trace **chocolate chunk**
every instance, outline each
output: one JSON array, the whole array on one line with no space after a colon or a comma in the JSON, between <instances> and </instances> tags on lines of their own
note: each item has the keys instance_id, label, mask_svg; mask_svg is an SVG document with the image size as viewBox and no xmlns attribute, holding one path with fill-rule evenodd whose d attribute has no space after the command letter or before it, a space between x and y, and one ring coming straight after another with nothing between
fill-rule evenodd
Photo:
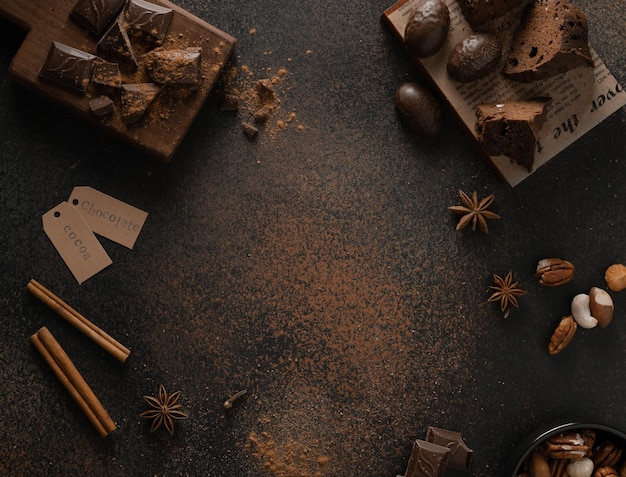
<instances>
[{"instance_id":1,"label":"chocolate chunk","mask_svg":"<svg viewBox=\"0 0 626 477\"><path fill-rule=\"evenodd\" d=\"M274 94L274 89L273 84L271 80L267 78L258 80L255 84L255 87L258 93L262 97L271 98Z\"/></svg>"},{"instance_id":2,"label":"chocolate chunk","mask_svg":"<svg viewBox=\"0 0 626 477\"><path fill-rule=\"evenodd\" d=\"M92 112L97 116L105 116L110 114L114 112L114 105L113 101L108 97L103 95L93 99L89 101L89 106Z\"/></svg>"},{"instance_id":3,"label":"chocolate chunk","mask_svg":"<svg viewBox=\"0 0 626 477\"><path fill-rule=\"evenodd\" d=\"M142 0L130 0L125 11L125 19L128 26L129 33L134 37L140 38L150 43L157 45L161 45L165 39L173 13L171 9L164 7Z\"/></svg>"},{"instance_id":4,"label":"chocolate chunk","mask_svg":"<svg viewBox=\"0 0 626 477\"><path fill-rule=\"evenodd\" d=\"M139 84L123 84L121 90L122 115L126 123L131 124L137 122L145 113L151 104L159 94L161 89L156 85L152 83L141 83Z\"/></svg>"},{"instance_id":5,"label":"chocolate chunk","mask_svg":"<svg viewBox=\"0 0 626 477\"><path fill-rule=\"evenodd\" d=\"M424 87L416 83L409 82L400 86L396 92L395 97L395 102L396 110L402 122L410 129L419 134L426 136L436 136L440 134L443 122L443 114L439 103L433 95Z\"/></svg>"},{"instance_id":6,"label":"chocolate chunk","mask_svg":"<svg viewBox=\"0 0 626 477\"><path fill-rule=\"evenodd\" d=\"M111 21L118 13L126 0L101 0L97 1L89 0L79 0L72 9L71 13L71 17L79 23L86 27L92 34L99 36Z\"/></svg>"},{"instance_id":7,"label":"chocolate chunk","mask_svg":"<svg viewBox=\"0 0 626 477\"><path fill-rule=\"evenodd\" d=\"M423 440L417 439L414 444L410 458L407 466L406 477L443 477L445 473L447 463L450 453L450 449L446 447L431 443Z\"/></svg>"},{"instance_id":8,"label":"chocolate chunk","mask_svg":"<svg viewBox=\"0 0 626 477\"><path fill-rule=\"evenodd\" d=\"M269 119L271 112L271 108L267 105L265 105L255 112L253 116L255 120L255 122L259 123L263 123L267 121Z\"/></svg>"},{"instance_id":9,"label":"chocolate chunk","mask_svg":"<svg viewBox=\"0 0 626 477\"><path fill-rule=\"evenodd\" d=\"M438 52L446 40L450 25L450 19L449 10L446 4L441 0L422 0L411 14L405 28L404 39L404 44L407 51L410 55L419 58L426 58L431 56Z\"/></svg>"},{"instance_id":10,"label":"chocolate chunk","mask_svg":"<svg viewBox=\"0 0 626 477\"><path fill-rule=\"evenodd\" d=\"M241 123L243 131L250 139L254 138L257 134L258 132L258 128L257 128L253 125L247 122L243 122Z\"/></svg>"},{"instance_id":11,"label":"chocolate chunk","mask_svg":"<svg viewBox=\"0 0 626 477\"><path fill-rule=\"evenodd\" d=\"M237 95L229 94L224 94L220 99L219 103L219 107L221 111L237 111L239 108L239 99Z\"/></svg>"},{"instance_id":12,"label":"chocolate chunk","mask_svg":"<svg viewBox=\"0 0 626 477\"><path fill-rule=\"evenodd\" d=\"M427 430L426 439L429 442L449 448L451 452L448 459L447 467L468 472L470 468L473 455L473 451L465 444L460 433L435 427L429 426Z\"/></svg>"},{"instance_id":13,"label":"chocolate chunk","mask_svg":"<svg viewBox=\"0 0 626 477\"><path fill-rule=\"evenodd\" d=\"M469 36L456 44L450 52L448 58L447 67L447 71L451 78L464 83L475 81L487 75L496 69L501 59L501 43L495 35L487 33L478 32Z\"/></svg>"},{"instance_id":14,"label":"chocolate chunk","mask_svg":"<svg viewBox=\"0 0 626 477\"><path fill-rule=\"evenodd\" d=\"M147 54L143 57L146 68L150 77L155 83L173 85L192 89L196 89L200 86L201 80L201 57L202 49L199 47L192 47L182 50L170 50L156 49Z\"/></svg>"},{"instance_id":15,"label":"chocolate chunk","mask_svg":"<svg viewBox=\"0 0 626 477\"><path fill-rule=\"evenodd\" d=\"M134 51L127 33L124 27L124 21L121 15L112 25L103 36L98 43L98 48L115 56L137 65L137 61L135 56Z\"/></svg>"},{"instance_id":16,"label":"chocolate chunk","mask_svg":"<svg viewBox=\"0 0 626 477\"><path fill-rule=\"evenodd\" d=\"M51 45L46 59L39 73L39 76L56 82L63 85L80 91L85 92L90 82L95 56L83 51L55 41L53 41Z\"/></svg>"},{"instance_id":17,"label":"chocolate chunk","mask_svg":"<svg viewBox=\"0 0 626 477\"><path fill-rule=\"evenodd\" d=\"M115 88L120 88L122 83L122 76L118 64L109 62L98 57L94 62L93 71L91 80L93 84L95 84L106 87Z\"/></svg>"}]
</instances>

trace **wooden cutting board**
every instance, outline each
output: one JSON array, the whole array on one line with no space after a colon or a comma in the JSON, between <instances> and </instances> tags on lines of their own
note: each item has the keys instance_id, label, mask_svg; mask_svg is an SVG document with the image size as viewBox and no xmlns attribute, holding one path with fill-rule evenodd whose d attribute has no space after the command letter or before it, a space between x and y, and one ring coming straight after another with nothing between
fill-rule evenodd
<instances>
[{"instance_id":1,"label":"wooden cutting board","mask_svg":"<svg viewBox=\"0 0 626 477\"><path fill-rule=\"evenodd\" d=\"M0 0L0 14L27 31L27 36L11 63L8 76L16 82L71 111L83 119L98 126L107 132L164 162L169 162L204 103L236 45L236 39L166 0L149 0L153 3L172 9L173 15L163 46L167 49L180 49L193 46L202 48L202 79L200 88L192 92L160 95L143 118L133 125L125 123L122 117L119 93L110 94L115 103L115 112L108 117L100 118L89 109L89 100L101 94L90 86L84 94L39 77L39 72L46 59L51 43L56 41L95 55L103 56L97 50L97 39L70 17L70 13L77 0ZM137 72L132 79L128 72L129 78L124 77L125 82L137 82Z\"/></svg>"}]
</instances>

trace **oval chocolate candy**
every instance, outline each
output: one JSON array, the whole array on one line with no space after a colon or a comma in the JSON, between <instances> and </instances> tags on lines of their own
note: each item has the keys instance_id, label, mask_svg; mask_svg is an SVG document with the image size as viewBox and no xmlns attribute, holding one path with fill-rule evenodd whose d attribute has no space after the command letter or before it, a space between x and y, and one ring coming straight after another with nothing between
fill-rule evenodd
<instances>
[{"instance_id":1,"label":"oval chocolate candy","mask_svg":"<svg viewBox=\"0 0 626 477\"><path fill-rule=\"evenodd\" d=\"M421 135L428 136L436 136L440 134L442 128L443 118L442 110L438 101L425 87L417 83L408 82L401 85L396 91L394 101L397 112L401 120L405 126Z\"/></svg>"},{"instance_id":2,"label":"oval chocolate candy","mask_svg":"<svg viewBox=\"0 0 626 477\"><path fill-rule=\"evenodd\" d=\"M447 5L441 0L423 0L415 9L412 13L405 27L404 40L404 44L407 51L410 55L419 58L426 58L431 56L438 52L444 43L447 37L450 25L450 17Z\"/></svg>"},{"instance_id":3,"label":"oval chocolate candy","mask_svg":"<svg viewBox=\"0 0 626 477\"><path fill-rule=\"evenodd\" d=\"M468 83L479 79L486 76L497 68L501 58L501 44L499 40L494 34L478 32L469 36L456 44L450 52L448 57L447 70L450 77L459 82Z\"/></svg>"}]
</instances>

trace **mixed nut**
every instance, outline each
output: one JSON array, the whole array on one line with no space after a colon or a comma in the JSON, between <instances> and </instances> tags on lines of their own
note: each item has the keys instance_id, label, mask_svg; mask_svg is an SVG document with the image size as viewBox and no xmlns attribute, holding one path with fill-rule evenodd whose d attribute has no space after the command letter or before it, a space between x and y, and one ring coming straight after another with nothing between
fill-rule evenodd
<instances>
[{"instance_id":1,"label":"mixed nut","mask_svg":"<svg viewBox=\"0 0 626 477\"><path fill-rule=\"evenodd\" d=\"M625 443L612 435L590 429L582 429L578 431L572 431L562 432L547 439L535 447L523 464L521 471L516 475L520 477L626 477L626 461L622 458Z\"/></svg>"},{"instance_id":2,"label":"mixed nut","mask_svg":"<svg viewBox=\"0 0 626 477\"><path fill-rule=\"evenodd\" d=\"M578 328L591 329L596 327L605 328L611 323L614 313L614 303L609 293L604 289L592 286L588 293L578 293L571 301L571 315L562 317L551 337L548 346L548 351L550 355L558 354L571 342L575 333ZM549 287L558 286L570 282L574 276L575 266L570 262L557 258L539 260L535 275L541 285ZM608 287L615 291L626 287L626 267L622 265L611 265L605 275Z\"/></svg>"}]
</instances>

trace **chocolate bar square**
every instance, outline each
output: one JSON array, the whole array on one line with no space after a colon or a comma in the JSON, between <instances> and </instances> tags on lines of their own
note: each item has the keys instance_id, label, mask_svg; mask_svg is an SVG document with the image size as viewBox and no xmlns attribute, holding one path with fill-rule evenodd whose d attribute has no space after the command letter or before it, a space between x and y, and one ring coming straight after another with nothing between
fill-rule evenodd
<instances>
[{"instance_id":1,"label":"chocolate bar square","mask_svg":"<svg viewBox=\"0 0 626 477\"><path fill-rule=\"evenodd\" d=\"M89 84L91 79L94 61L97 57L91 54L56 41L52 41L47 57L39 72L39 76L76 90L85 92Z\"/></svg>"}]
</instances>

